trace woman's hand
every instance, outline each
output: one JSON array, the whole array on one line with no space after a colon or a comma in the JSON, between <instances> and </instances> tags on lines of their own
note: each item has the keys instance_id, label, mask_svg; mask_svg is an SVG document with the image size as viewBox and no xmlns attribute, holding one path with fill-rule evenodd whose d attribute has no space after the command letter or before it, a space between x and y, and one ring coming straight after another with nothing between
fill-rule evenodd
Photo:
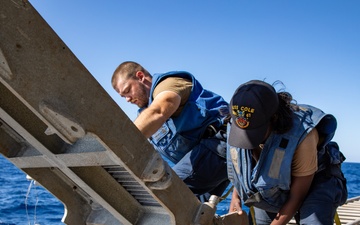
<instances>
[{"instance_id":1,"label":"woman's hand","mask_svg":"<svg viewBox=\"0 0 360 225\"><path fill-rule=\"evenodd\" d=\"M231 200L229 209L229 213L236 212L240 215L241 213L242 215L242 210L240 197L239 196L235 188L234 189L232 194L232 198Z\"/></svg>"}]
</instances>

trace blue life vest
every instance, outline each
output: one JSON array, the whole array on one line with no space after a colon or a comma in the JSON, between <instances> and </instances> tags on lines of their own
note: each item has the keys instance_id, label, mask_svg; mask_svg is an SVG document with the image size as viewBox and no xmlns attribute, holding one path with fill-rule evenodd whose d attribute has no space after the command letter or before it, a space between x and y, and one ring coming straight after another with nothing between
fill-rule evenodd
<instances>
[{"instance_id":1,"label":"blue life vest","mask_svg":"<svg viewBox=\"0 0 360 225\"><path fill-rule=\"evenodd\" d=\"M257 207L267 211L277 213L286 201L290 190L291 180L291 169L293 156L297 147L315 126L321 136L326 138L318 148L318 171L324 169L326 153L325 152L326 146L335 134L337 123L335 117L309 105L299 105L301 110L294 112L293 125L290 131L284 134L278 134L272 133L266 141L262 150L258 161L254 163L251 153L251 151L234 147L228 145L227 155L228 175L234 185L245 205Z\"/></svg>"},{"instance_id":2,"label":"blue life vest","mask_svg":"<svg viewBox=\"0 0 360 225\"><path fill-rule=\"evenodd\" d=\"M150 92L149 104L151 104L153 100L152 96L155 88L159 82L168 77L179 77L187 79L191 81L193 86L192 85L191 93L180 114L167 120L158 131L149 138L150 141L159 152L174 163L176 163L186 155L194 146L198 144L203 136L206 129L211 124L215 127L221 127L224 122L224 116L219 112L224 110L228 112L228 103L220 96L208 90L203 89L202 85L198 82L192 74L182 71L173 71L161 74L155 74L152 78L152 86Z\"/></svg>"}]
</instances>

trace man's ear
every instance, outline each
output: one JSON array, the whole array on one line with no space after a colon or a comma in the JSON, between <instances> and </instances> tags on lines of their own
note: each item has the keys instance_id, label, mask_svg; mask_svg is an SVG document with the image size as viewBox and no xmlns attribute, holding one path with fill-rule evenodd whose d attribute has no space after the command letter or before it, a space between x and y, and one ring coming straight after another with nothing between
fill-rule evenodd
<instances>
[{"instance_id":1,"label":"man's ear","mask_svg":"<svg viewBox=\"0 0 360 225\"><path fill-rule=\"evenodd\" d=\"M141 71L137 71L135 75L136 76L138 80L143 81L145 77L144 73Z\"/></svg>"}]
</instances>

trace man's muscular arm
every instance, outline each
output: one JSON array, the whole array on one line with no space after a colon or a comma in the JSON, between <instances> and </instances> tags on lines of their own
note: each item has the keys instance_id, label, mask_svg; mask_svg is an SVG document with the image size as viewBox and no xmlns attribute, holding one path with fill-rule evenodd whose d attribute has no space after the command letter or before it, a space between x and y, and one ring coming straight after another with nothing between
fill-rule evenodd
<instances>
[{"instance_id":1,"label":"man's muscular arm","mask_svg":"<svg viewBox=\"0 0 360 225\"><path fill-rule=\"evenodd\" d=\"M181 96L176 93L172 91L163 91L157 95L153 101L149 106L149 107L142 111L139 116L135 119L134 123L137 127L145 136L147 138L154 134L179 107L181 100Z\"/></svg>"}]
</instances>

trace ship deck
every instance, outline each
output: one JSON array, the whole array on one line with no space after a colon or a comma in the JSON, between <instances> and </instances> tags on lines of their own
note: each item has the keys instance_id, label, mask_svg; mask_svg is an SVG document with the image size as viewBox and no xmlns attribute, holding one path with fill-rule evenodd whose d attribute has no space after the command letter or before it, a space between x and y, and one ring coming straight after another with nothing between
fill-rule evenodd
<instances>
[{"instance_id":1,"label":"ship deck","mask_svg":"<svg viewBox=\"0 0 360 225\"><path fill-rule=\"evenodd\" d=\"M360 196L359 196L352 198L348 199L346 203L338 208L337 210L337 214L338 218L335 217L334 224L335 225L356 225L360 224ZM287 224L292 225L296 224L295 221L296 220L292 220Z\"/></svg>"}]
</instances>

